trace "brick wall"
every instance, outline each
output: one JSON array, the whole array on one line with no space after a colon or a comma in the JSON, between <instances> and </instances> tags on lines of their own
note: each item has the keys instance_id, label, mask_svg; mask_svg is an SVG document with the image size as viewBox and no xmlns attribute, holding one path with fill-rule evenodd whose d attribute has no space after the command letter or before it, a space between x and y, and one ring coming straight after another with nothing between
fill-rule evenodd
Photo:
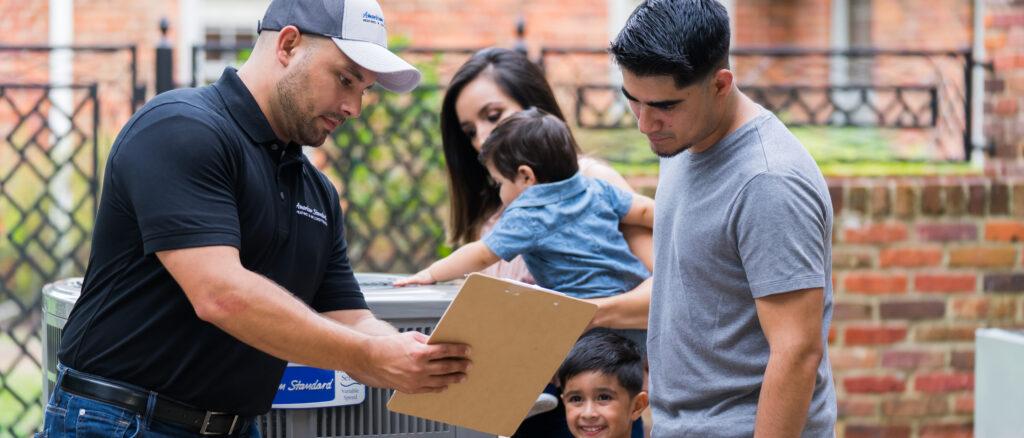
<instances>
[{"instance_id":1,"label":"brick wall","mask_svg":"<svg viewBox=\"0 0 1024 438\"><path fill-rule=\"evenodd\" d=\"M10 30L0 37L0 42L7 44L32 44L45 43L48 33L49 12L48 3L40 1L24 2L9 0L0 0L0 28ZM8 78L2 82L8 82L10 78L24 78L24 82L46 82L49 75L47 56L36 54L21 54L1 53L5 58L0 63L0 78Z\"/></svg>"},{"instance_id":2,"label":"brick wall","mask_svg":"<svg viewBox=\"0 0 1024 438\"><path fill-rule=\"evenodd\" d=\"M148 85L152 93L155 71L155 48L160 38L158 23L161 17L175 18L178 12L178 2L174 0L138 0L127 2L112 2L108 0L75 0L75 44L134 44L138 46L138 82ZM103 77L107 83L101 95L103 100L101 119L106 127L115 127L115 133L131 114L129 103L131 98L130 79L130 56L126 52L115 55L81 55L76 62L76 77ZM171 27L168 37L173 41L175 27Z\"/></svg>"},{"instance_id":3,"label":"brick wall","mask_svg":"<svg viewBox=\"0 0 1024 438\"><path fill-rule=\"evenodd\" d=\"M1024 156L1024 2L1016 1L1012 2L989 0L986 6L986 38L985 43L988 57L993 63L994 71L988 77L985 88L986 94L985 111L988 118L985 124L985 135L994 143L997 156L1002 159L1012 160L1013 173L1021 174L1021 160Z\"/></svg>"},{"instance_id":4,"label":"brick wall","mask_svg":"<svg viewBox=\"0 0 1024 438\"><path fill-rule=\"evenodd\" d=\"M178 1L137 0L133 1L75 0L73 45L137 45L137 81L143 85L152 84L154 73L154 50L159 38L158 22L161 17L175 19L178 9ZM74 57L73 83L98 83L101 103L101 136L112 138L131 114L131 52L104 53L75 51ZM13 31L5 33L0 39L0 43L14 45L47 45L49 40L49 2L44 0L26 2L17 0L0 0L0 24ZM49 76L49 58L47 52L3 52L0 61L0 76L7 82L22 83L29 82L46 83ZM172 26L170 38L174 38Z\"/></svg>"},{"instance_id":5,"label":"brick wall","mask_svg":"<svg viewBox=\"0 0 1024 438\"><path fill-rule=\"evenodd\" d=\"M830 337L832 358L838 393L840 416L839 434L847 438L884 436L903 437L951 437L972 435L974 330L981 327L1024 327L1024 273L1021 262L1024 231L1024 182L982 178L949 178L945 179L833 179L829 182L836 213L834 256L835 312Z\"/></svg>"},{"instance_id":6,"label":"brick wall","mask_svg":"<svg viewBox=\"0 0 1024 438\"><path fill-rule=\"evenodd\" d=\"M511 0L497 0L469 2L456 0L423 0L415 1L393 0L381 0L382 7L389 21L389 33L396 35L405 35L416 45L435 47L483 47L495 45L510 47L515 41L515 20L521 16L526 20L526 42L534 49L547 45L576 46L604 46L608 43L607 16L607 3L588 0L533 1Z\"/></svg>"},{"instance_id":7,"label":"brick wall","mask_svg":"<svg viewBox=\"0 0 1024 438\"><path fill-rule=\"evenodd\" d=\"M1011 180L982 177L950 177L946 178L830 178L828 182L836 216L833 249L834 314L829 339L839 407L838 438L887 437L970 437L973 429L974 329L987 327L1024 328L1024 179ZM642 192L653 193L656 179L636 178L630 182Z\"/></svg>"}]
</instances>

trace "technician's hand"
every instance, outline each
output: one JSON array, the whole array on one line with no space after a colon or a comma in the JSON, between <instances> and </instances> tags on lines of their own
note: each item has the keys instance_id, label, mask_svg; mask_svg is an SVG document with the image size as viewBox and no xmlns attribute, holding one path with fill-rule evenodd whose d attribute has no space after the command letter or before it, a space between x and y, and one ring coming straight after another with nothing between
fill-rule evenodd
<instances>
[{"instance_id":1,"label":"technician's hand","mask_svg":"<svg viewBox=\"0 0 1024 438\"><path fill-rule=\"evenodd\" d=\"M393 285L398 287L410 285L427 285L436 283L435 279L429 271L429 269L425 269L412 276L402 279L396 280Z\"/></svg>"},{"instance_id":2,"label":"technician's hand","mask_svg":"<svg viewBox=\"0 0 1024 438\"><path fill-rule=\"evenodd\" d=\"M397 335L372 337L366 340L364 351L366 361L359 370L348 371L350 375L357 381L374 387L393 388L401 392L413 394L444 391L449 385L465 381L471 362L468 358L469 346L462 344L442 344L426 345L428 336L414 330Z\"/></svg>"}]
</instances>

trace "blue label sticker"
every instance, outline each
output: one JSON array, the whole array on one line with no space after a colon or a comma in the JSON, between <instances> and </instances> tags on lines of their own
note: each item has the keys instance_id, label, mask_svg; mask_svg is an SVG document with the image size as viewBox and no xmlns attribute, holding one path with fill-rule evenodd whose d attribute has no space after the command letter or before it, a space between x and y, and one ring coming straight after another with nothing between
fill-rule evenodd
<instances>
[{"instance_id":1,"label":"blue label sticker","mask_svg":"<svg viewBox=\"0 0 1024 438\"><path fill-rule=\"evenodd\" d=\"M302 366L288 366L279 385L277 393L273 401L274 405L302 404L332 401L335 397L335 371Z\"/></svg>"}]
</instances>

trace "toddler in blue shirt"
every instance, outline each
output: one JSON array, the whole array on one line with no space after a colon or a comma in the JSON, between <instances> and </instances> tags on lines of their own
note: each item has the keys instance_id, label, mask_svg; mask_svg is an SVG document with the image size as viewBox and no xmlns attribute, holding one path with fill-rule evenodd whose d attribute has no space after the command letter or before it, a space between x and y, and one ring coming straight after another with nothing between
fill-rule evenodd
<instances>
[{"instance_id":1,"label":"toddler in blue shirt","mask_svg":"<svg viewBox=\"0 0 1024 438\"><path fill-rule=\"evenodd\" d=\"M618 227L620 223L653 226L654 201L648 197L623 191L603 181L582 176L578 171L577 146L567 126L559 118L532 107L509 117L498 125L483 144L480 158L497 186L505 209L494 228L481 240L466 245L411 277L397 281L396 285L428 284L455 279L490 266L500 259L510 260L520 254L539 286L584 299L610 296L632 290L651 274L630 250Z\"/></svg>"}]
</instances>

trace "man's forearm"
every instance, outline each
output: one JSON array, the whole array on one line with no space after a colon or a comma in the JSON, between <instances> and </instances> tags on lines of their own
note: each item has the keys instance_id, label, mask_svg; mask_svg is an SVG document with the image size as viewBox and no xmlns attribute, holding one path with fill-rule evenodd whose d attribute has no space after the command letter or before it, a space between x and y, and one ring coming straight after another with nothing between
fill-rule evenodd
<instances>
[{"instance_id":1,"label":"man's forearm","mask_svg":"<svg viewBox=\"0 0 1024 438\"><path fill-rule=\"evenodd\" d=\"M651 294L652 279L648 278L634 289L625 293L608 297L587 300L598 305L598 310L591 323L591 327L600 327L624 329L647 329Z\"/></svg>"},{"instance_id":2,"label":"man's forearm","mask_svg":"<svg viewBox=\"0 0 1024 438\"><path fill-rule=\"evenodd\" d=\"M323 314L331 319L349 327L361 333L372 336L388 336L400 333L396 328L387 322L376 318L370 311L336 311ZM352 313L356 313L356 316L345 316Z\"/></svg>"},{"instance_id":3,"label":"man's forearm","mask_svg":"<svg viewBox=\"0 0 1024 438\"><path fill-rule=\"evenodd\" d=\"M815 383L816 371L822 357L820 350L808 349L799 352L781 353L772 353L768 362L759 399L755 427L755 438L773 437L799 437L806 421Z\"/></svg>"},{"instance_id":4,"label":"man's forearm","mask_svg":"<svg viewBox=\"0 0 1024 438\"><path fill-rule=\"evenodd\" d=\"M212 300L215 304L214 309L199 316L241 341L268 354L289 361L327 369L349 369L362 366L363 354L363 343L367 335L343 326L312 311L309 307L272 281L257 274L246 271L235 273L235 281L225 283Z\"/></svg>"}]
</instances>

